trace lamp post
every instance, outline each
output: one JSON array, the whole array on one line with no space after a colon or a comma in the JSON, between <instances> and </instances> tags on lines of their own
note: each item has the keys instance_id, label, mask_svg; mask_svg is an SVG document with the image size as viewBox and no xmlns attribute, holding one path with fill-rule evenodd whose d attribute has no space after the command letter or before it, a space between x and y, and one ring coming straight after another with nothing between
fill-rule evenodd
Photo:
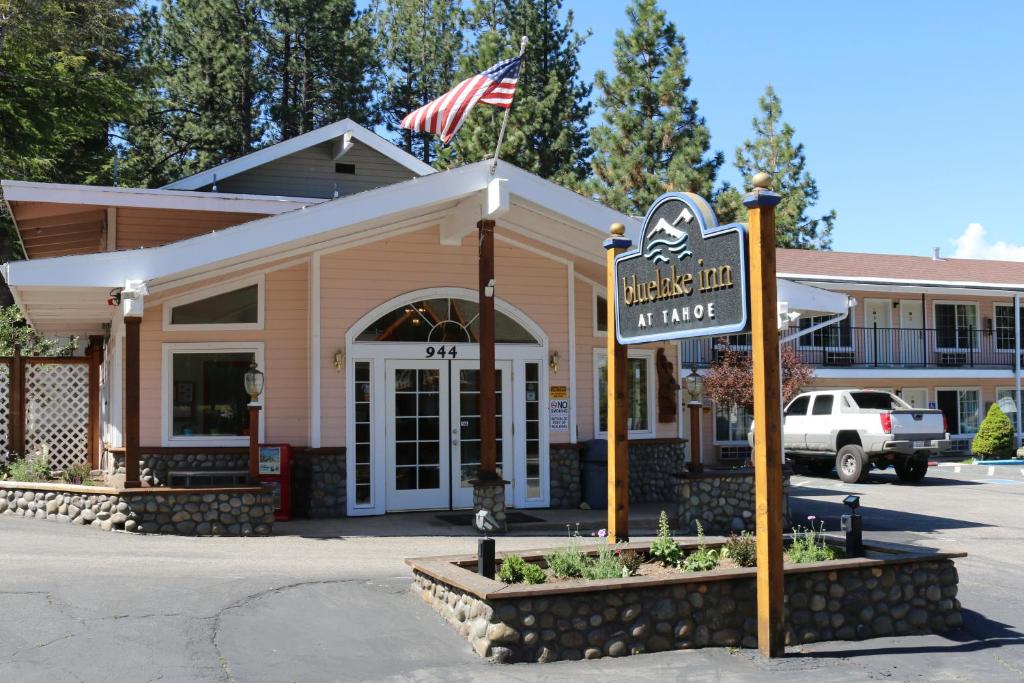
<instances>
[{"instance_id":1,"label":"lamp post","mask_svg":"<svg viewBox=\"0 0 1024 683\"><path fill-rule=\"evenodd\" d=\"M249 415L249 458L248 477L251 483L255 484L259 482L259 419L261 407L258 401L264 389L264 373L258 369L257 363L252 362L249 368L244 375L244 387L251 400L248 405Z\"/></svg>"},{"instance_id":2,"label":"lamp post","mask_svg":"<svg viewBox=\"0 0 1024 683\"><path fill-rule=\"evenodd\" d=\"M703 469L700 460L700 411L702 407L703 380L697 371L696 367L692 367L691 372L685 379L685 386L689 398L688 407L690 415L690 470L697 473Z\"/></svg>"}]
</instances>

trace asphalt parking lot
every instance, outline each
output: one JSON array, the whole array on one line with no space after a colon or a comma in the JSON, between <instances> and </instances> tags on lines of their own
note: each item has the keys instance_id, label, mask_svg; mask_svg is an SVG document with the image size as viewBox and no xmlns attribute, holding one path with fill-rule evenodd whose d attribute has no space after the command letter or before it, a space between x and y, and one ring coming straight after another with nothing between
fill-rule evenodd
<instances>
[{"instance_id":1,"label":"asphalt parking lot","mask_svg":"<svg viewBox=\"0 0 1024 683\"><path fill-rule=\"evenodd\" d=\"M1024 681L1024 601L1020 596L1024 565L1024 470L1018 467L935 467L921 485L901 485L891 472L874 472L866 483L847 486L833 477L793 477L793 513L798 520L812 514L834 531L845 509L839 501L850 492L860 495L868 537L969 552L958 564L965 627L946 635L818 644L791 650L784 659L767 662L751 651L714 649L572 663L500 666L483 662L433 612L408 594L409 578L403 557L471 551L475 540L412 527L415 536L381 534L378 527L352 520L280 524L280 535L266 540L132 536L6 516L0 517L0 659L4 681L379 681L562 680L829 681L893 680ZM561 534L500 538L499 549L560 544Z\"/></svg>"}]
</instances>

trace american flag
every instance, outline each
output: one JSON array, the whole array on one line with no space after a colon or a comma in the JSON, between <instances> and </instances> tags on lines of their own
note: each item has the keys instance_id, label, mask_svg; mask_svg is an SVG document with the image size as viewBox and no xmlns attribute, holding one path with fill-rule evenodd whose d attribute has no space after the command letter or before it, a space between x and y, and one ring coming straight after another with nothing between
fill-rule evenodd
<instances>
[{"instance_id":1,"label":"american flag","mask_svg":"<svg viewBox=\"0 0 1024 683\"><path fill-rule=\"evenodd\" d=\"M438 134L444 144L449 143L464 122L470 110L480 101L501 108L511 107L522 62L522 55L498 63L479 74L466 79L445 94L426 105L408 114L401 122L401 127L417 131Z\"/></svg>"}]
</instances>

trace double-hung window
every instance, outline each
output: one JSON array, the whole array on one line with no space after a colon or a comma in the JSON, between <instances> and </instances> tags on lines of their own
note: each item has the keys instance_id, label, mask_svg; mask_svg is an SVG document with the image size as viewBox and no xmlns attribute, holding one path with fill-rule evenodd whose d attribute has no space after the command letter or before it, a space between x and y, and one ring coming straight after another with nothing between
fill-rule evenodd
<instances>
[{"instance_id":1,"label":"double-hung window","mask_svg":"<svg viewBox=\"0 0 1024 683\"><path fill-rule=\"evenodd\" d=\"M627 417L628 430L631 436L653 436L655 432L654 391L654 351L642 350L630 350L627 369L628 398ZM607 356L605 352L595 350L595 429L597 438L607 436Z\"/></svg>"},{"instance_id":2,"label":"double-hung window","mask_svg":"<svg viewBox=\"0 0 1024 683\"><path fill-rule=\"evenodd\" d=\"M753 421L753 413L751 409L740 406L724 406L715 404L715 441L720 444L739 443L745 443Z\"/></svg>"},{"instance_id":3,"label":"double-hung window","mask_svg":"<svg viewBox=\"0 0 1024 683\"><path fill-rule=\"evenodd\" d=\"M1016 347L1016 324L1013 305L995 304L995 329L996 349L1002 351L1014 351ZM1024 309L1021 309L1020 315L1022 323L1022 327L1024 327Z\"/></svg>"},{"instance_id":4,"label":"double-hung window","mask_svg":"<svg viewBox=\"0 0 1024 683\"><path fill-rule=\"evenodd\" d=\"M804 335L800 337L799 345L803 348L832 349L841 349L848 350L852 348L851 317L847 316L841 320ZM830 316L815 316L807 318L801 317L799 321L799 329L803 331L828 320Z\"/></svg>"},{"instance_id":5,"label":"double-hung window","mask_svg":"<svg viewBox=\"0 0 1024 683\"><path fill-rule=\"evenodd\" d=\"M977 305L972 303L935 303L936 340L938 349L951 350L977 348Z\"/></svg>"}]
</instances>

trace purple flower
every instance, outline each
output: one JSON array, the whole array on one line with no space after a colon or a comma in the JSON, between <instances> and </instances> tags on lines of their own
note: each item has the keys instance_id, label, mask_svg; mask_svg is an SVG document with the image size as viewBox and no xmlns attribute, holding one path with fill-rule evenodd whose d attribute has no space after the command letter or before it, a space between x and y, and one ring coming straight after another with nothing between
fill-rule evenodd
<instances>
[{"instance_id":1,"label":"purple flower","mask_svg":"<svg viewBox=\"0 0 1024 683\"><path fill-rule=\"evenodd\" d=\"M806 518L810 521L812 521L816 520L816 516L812 515L810 515Z\"/></svg>"},{"instance_id":2,"label":"purple flower","mask_svg":"<svg viewBox=\"0 0 1024 683\"><path fill-rule=\"evenodd\" d=\"M607 537L607 530L603 528L597 532L597 536L601 538L603 538Z\"/></svg>"}]
</instances>

